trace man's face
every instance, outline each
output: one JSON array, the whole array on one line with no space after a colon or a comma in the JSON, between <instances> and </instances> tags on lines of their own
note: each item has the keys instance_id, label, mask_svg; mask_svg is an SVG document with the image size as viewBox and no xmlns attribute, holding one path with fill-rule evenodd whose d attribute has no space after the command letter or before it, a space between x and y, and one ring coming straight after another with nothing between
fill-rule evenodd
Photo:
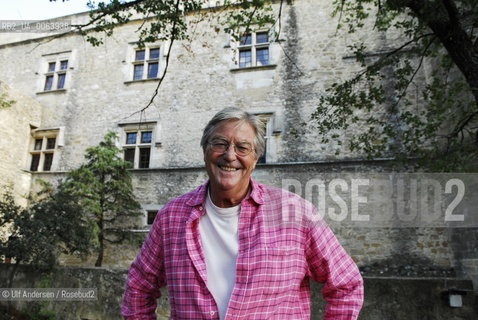
<instances>
[{"instance_id":1,"label":"man's face","mask_svg":"<svg viewBox=\"0 0 478 320\"><path fill-rule=\"evenodd\" d=\"M210 179L211 189L212 192L224 192L241 194L247 191L249 186L249 178L258 160L254 151L247 155L238 157L232 145L224 152L215 152L209 144L206 149L204 157L206 168ZM209 142L219 142L237 145L245 145L249 144L252 148L255 148L255 133L253 128L249 123L230 120L222 123L211 136Z\"/></svg>"}]
</instances>

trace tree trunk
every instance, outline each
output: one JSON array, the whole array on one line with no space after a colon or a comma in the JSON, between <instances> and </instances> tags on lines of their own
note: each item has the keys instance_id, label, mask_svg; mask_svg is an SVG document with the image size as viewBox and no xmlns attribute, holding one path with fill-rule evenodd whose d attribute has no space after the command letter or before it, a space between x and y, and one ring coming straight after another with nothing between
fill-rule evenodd
<instances>
[{"instance_id":1,"label":"tree trunk","mask_svg":"<svg viewBox=\"0 0 478 320\"><path fill-rule=\"evenodd\" d=\"M103 258L104 252L103 234L103 232L100 232L99 235L99 251L97 259L95 263L95 267L101 267L102 265Z\"/></svg>"},{"instance_id":2,"label":"tree trunk","mask_svg":"<svg viewBox=\"0 0 478 320\"><path fill-rule=\"evenodd\" d=\"M457 24L449 23L445 21L430 21L428 25L438 37L450 55L452 59L464 76L471 90L475 100L475 102L478 106L478 51L474 46L470 38L462 28Z\"/></svg>"},{"instance_id":3,"label":"tree trunk","mask_svg":"<svg viewBox=\"0 0 478 320\"><path fill-rule=\"evenodd\" d=\"M7 286L8 288L12 288L13 286L13 281L19 265L19 260L16 260L15 264L11 265L12 268L11 269L8 278L8 282ZM12 309L12 300L9 300L8 299L6 308L7 314L11 314L10 313Z\"/></svg>"},{"instance_id":4,"label":"tree trunk","mask_svg":"<svg viewBox=\"0 0 478 320\"><path fill-rule=\"evenodd\" d=\"M12 288L13 284L14 277L18 268L20 262L18 260L12 265L12 269L10 271L8 278L8 288Z\"/></svg>"},{"instance_id":5,"label":"tree trunk","mask_svg":"<svg viewBox=\"0 0 478 320\"><path fill-rule=\"evenodd\" d=\"M99 230L100 230L98 235L99 247L99 251L97 259L95 263L95 267L101 267L102 265L103 258L104 254L104 236L103 223L103 219L101 219L98 223Z\"/></svg>"},{"instance_id":6,"label":"tree trunk","mask_svg":"<svg viewBox=\"0 0 478 320\"><path fill-rule=\"evenodd\" d=\"M458 10L453 0L432 1L422 0L390 0L396 6L404 8L409 8L420 20L428 25L428 26L439 39L456 65L464 76L473 94L476 106L478 106L478 48L473 43L471 38L467 33L461 24Z\"/></svg>"}]
</instances>

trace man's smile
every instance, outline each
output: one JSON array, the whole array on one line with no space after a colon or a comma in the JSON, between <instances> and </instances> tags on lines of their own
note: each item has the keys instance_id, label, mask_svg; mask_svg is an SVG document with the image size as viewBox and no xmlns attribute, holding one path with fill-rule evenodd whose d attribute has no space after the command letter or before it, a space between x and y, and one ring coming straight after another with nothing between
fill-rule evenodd
<instances>
[{"instance_id":1,"label":"man's smile","mask_svg":"<svg viewBox=\"0 0 478 320\"><path fill-rule=\"evenodd\" d=\"M231 167L227 166L219 166L220 169L226 171L236 171L240 169L240 168Z\"/></svg>"}]
</instances>

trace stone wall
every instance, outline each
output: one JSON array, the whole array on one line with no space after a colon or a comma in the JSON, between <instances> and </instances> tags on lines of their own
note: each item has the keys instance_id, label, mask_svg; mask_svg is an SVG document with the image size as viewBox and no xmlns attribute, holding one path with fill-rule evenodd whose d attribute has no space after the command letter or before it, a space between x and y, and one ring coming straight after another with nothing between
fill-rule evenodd
<instances>
[{"instance_id":1,"label":"stone wall","mask_svg":"<svg viewBox=\"0 0 478 320\"><path fill-rule=\"evenodd\" d=\"M472 285L470 281L450 278L389 278L365 277L365 301L359 320L395 320L399 319L468 320L475 319L478 315L478 298L472 294ZM50 301L42 303L41 308L52 311L57 319L68 320L120 320L120 308L124 286L127 274L125 270L101 268L59 268L48 274L42 275L28 267L20 267L12 287L17 288L36 288L40 286L48 288L96 288L98 300L86 302ZM311 319L322 319L325 303L321 296L321 286L317 284L311 284L312 296ZM168 319L169 311L169 305L166 290L162 290L162 296L159 300L157 312L157 319L164 320ZM458 289L463 294L462 307L451 308L448 303L446 293L451 289ZM6 276L9 272L10 265L0 264L0 288L6 288ZM13 302L13 307L18 310L33 309L35 302ZM7 303L0 298L0 311L5 308Z\"/></svg>"},{"instance_id":2,"label":"stone wall","mask_svg":"<svg viewBox=\"0 0 478 320\"><path fill-rule=\"evenodd\" d=\"M191 41L176 41L172 48L168 73L153 104L143 113L136 113L148 103L157 85L157 80L132 81L132 59L138 35L134 31L144 22L138 19L116 29L113 36L105 39L103 46L93 47L76 33L66 35L60 39L42 38L0 44L0 72L5 82L44 105L41 122L42 127L65 127L65 148L62 152L57 171L65 171L77 166L82 160L85 149L98 143L107 131L112 130L120 133L124 122L152 121L156 123L155 138L150 167L185 167L201 165L202 161L199 145L201 130L214 113L227 106L238 106L256 113L273 114L274 127L269 140L268 162L316 161L326 159L341 159L361 156L340 145L337 139L327 144L319 143L318 133L311 127L302 125L314 110L321 96L329 85L355 72L359 66L346 56L350 55L347 45L364 34L350 35L337 29L335 20L331 18L332 7L329 1L300 0L284 3L282 10L281 35L278 41L270 41L271 65L266 68L238 69L233 42L217 22L217 12L203 12L199 15L188 16L187 20L195 26ZM47 62L56 55L68 58L69 65L65 90L43 91ZM369 39L377 49L387 45L383 39L394 40L397 35L382 35L380 39ZM160 67L164 68L167 43L159 43L162 52ZM342 143L362 127L340 133ZM76 15L71 17L73 25L88 15ZM279 2L274 2L274 11L279 11ZM11 64L19 56L23 57L19 63ZM298 129L303 133L297 136L292 133ZM335 155L340 148L341 155Z\"/></svg>"},{"instance_id":3,"label":"stone wall","mask_svg":"<svg viewBox=\"0 0 478 320\"><path fill-rule=\"evenodd\" d=\"M448 229L445 224L424 227L419 224L401 227L392 223L374 224L373 216L382 212L372 212L368 206L359 207L359 215L371 215L371 223L356 221L350 218L350 209L351 197L350 192L343 195L344 202L349 209L347 218L341 221L336 221L326 214L324 218L332 228L343 245L362 269L376 275L396 273L401 276L450 276L463 269L461 260L471 256L463 251L463 240L452 236L455 229ZM318 178L328 181L334 178L341 178L348 182L351 177L364 177L390 173L394 170L390 163L383 161L344 161L334 162L258 165L252 175L257 181L278 187L284 187L284 181L293 180L305 186L306 182ZM173 168L138 170L133 171L134 190L138 199L144 206L159 207L175 197L190 191L206 181L207 177L205 170L199 167ZM110 243L106 250L104 262L107 266L127 268L137 253L142 240L147 232L147 227L131 230L129 240L121 243ZM38 174L39 178L56 182L61 174ZM469 238L466 242L471 250L476 249L476 240ZM387 193L378 191L376 198L387 198ZM310 200L320 208L321 203L314 198ZM307 197L303 187L300 195Z\"/></svg>"},{"instance_id":4,"label":"stone wall","mask_svg":"<svg viewBox=\"0 0 478 320\"><path fill-rule=\"evenodd\" d=\"M31 138L31 128L40 126L41 110L42 106L36 101L11 88L3 82L0 81L0 96L3 101L14 101L11 105L0 109L0 135L1 139L0 148L0 186L0 192L4 191L6 186L11 186L17 203L25 206L26 200L24 197L28 195L31 185L31 174L25 170L28 166L28 163Z\"/></svg>"},{"instance_id":5,"label":"stone wall","mask_svg":"<svg viewBox=\"0 0 478 320\"><path fill-rule=\"evenodd\" d=\"M270 44L271 65L266 68L238 69L234 51L234 43L217 22L217 12L204 11L186 18L195 25L192 41L177 41L171 49L169 71L153 104L144 113L137 113L150 99L157 85L157 80L131 81L137 28L144 21L136 20L115 29L113 37L106 38L103 46L93 47L74 32L59 38L19 39L0 45L0 72L5 82L43 105L37 125L43 128L64 128L61 152L56 152L54 172L25 172L20 169L28 169L28 146L31 142L29 121L20 122L20 132L13 118L0 130L7 130L3 136L13 137L5 143L7 150L16 150L7 163L15 168L2 168L16 184L28 186L29 177L43 178L53 183L66 172L83 162L85 149L99 143L106 132L112 130L124 135L124 126L137 122L155 123L150 169L133 171L136 195L144 208L158 208L172 198L193 189L206 180L199 141L202 129L214 113L226 106L240 106L252 112L271 114L273 123L268 143L268 164L259 166L254 174L259 181L280 187L285 179L292 179L305 186L310 179L325 176L329 179L357 172L386 172L393 169L376 163L346 160L362 156L351 152L334 140L327 144L322 144L316 131L301 123L307 120L328 86L354 73L359 66L349 58L348 44L361 39L370 42L375 51L389 47L400 35L387 33L370 39L366 32L351 35L337 31L330 1L301 0L284 3L282 10L281 37ZM453 251L448 231L440 225L427 229L417 225L404 231L392 225L368 227L348 221L328 221L344 245L361 266L386 262L385 267L399 261L427 264L438 268L456 268L458 259L466 259L466 255L457 256ZM66 89L43 91L47 62L58 56L68 59ZM146 233L138 232L131 236L133 244L114 244L121 248L122 256L113 254L105 259L107 265L126 267L138 249L137 241ZM160 64L163 69L168 43L158 43L162 53ZM365 128L355 128L339 134L344 140ZM84 22L88 15L80 14L71 17L73 23ZM279 2L274 2L274 10L279 11ZM12 63L19 56L24 57L17 63ZM301 135L292 134L299 128ZM8 147L11 141L17 148Z\"/></svg>"}]
</instances>

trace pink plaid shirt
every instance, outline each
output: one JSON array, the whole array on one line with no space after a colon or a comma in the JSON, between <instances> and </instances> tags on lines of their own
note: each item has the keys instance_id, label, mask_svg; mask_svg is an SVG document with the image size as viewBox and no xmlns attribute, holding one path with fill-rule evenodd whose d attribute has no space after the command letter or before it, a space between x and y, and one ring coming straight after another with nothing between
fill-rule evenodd
<instances>
[{"instance_id":1,"label":"pink plaid shirt","mask_svg":"<svg viewBox=\"0 0 478 320\"><path fill-rule=\"evenodd\" d=\"M356 265L341 246L328 226L317 218L315 208L308 202L289 192L257 183L251 179L251 193L242 201L238 228L239 246L236 268L236 281L228 307L225 320L285 319L289 320L310 319L310 294L309 279L324 283L323 295L327 302L324 319L357 319L363 300L363 281ZM207 190L207 183L195 190L171 201L160 211L142 248L130 269L122 309L122 313L126 319L155 319L156 300L160 295L159 287L167 286L171 308L171 319L219 319L218 309L213 297L207 288L206 265L198 229L199 218L206 213L204 207Z\"/></svg>"}]
</instances>

